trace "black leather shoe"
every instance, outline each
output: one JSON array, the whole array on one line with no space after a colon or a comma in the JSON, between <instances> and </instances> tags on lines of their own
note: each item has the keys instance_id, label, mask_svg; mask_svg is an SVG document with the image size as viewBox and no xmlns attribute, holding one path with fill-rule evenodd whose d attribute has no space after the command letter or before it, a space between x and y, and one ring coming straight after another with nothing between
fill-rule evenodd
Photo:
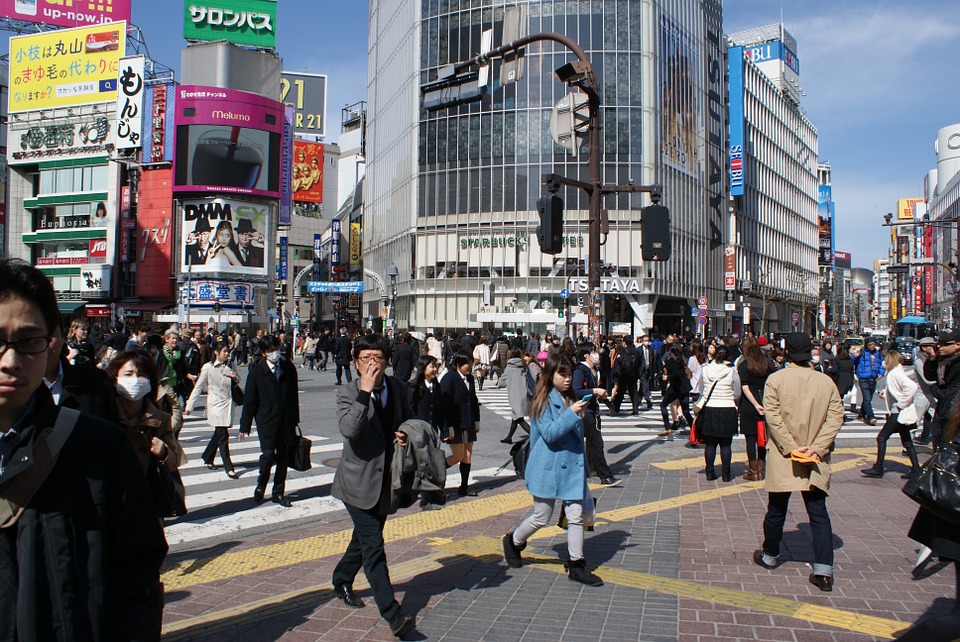
<instances>
[{"instance_id":1,"label":"black leather shoe","mask_svg":"<svg viewBox=\"0 0 960 642\"><path fill-rule=\"evenodd\" d=\"M766 563L763 559L763 551L760 549L754 551L752 559L754 563L764 568L769 570L773 570L778 567L775 565L770 565ZM811 574L811 578L813 577Z\"/></svg>"},{"instance_id":2,"label":"black leather shoe","mask_svg":"<svg viewBox=\"0 0 960 642\"><path fill-rule=\"evenodd\" d=\"M365 603L353 591L352 586L346 584L334 585L334 591L338 599L340 599L346 605L352 608L361 608L365 607Z\"/></svg>"},{"instance_id":3,"label":"black leather shoe","mask_svg":"<svg viewBox=\"0 0 960 642\"><path fill-rule=\"evenodd\" d=\"M280 505L284 507L292 507L292 503L286 496L282 495L276 495L271 498L271 501Z\"/></svg>"},{"instance_id":4,"label":"black leather shoe","mask_svg":"<svg viewBox=\"0 0 960 642\"><path fill-rule=\"evenodd\" d=\"M457 490L459 496L464 497L468 496L470 497L474 497L478 496L478 493L469 489L468 487L461 487Z\"/></svg>"},{"instance_id":5,"label":"black leather shoe","mask_svg":"<svg viewBox=\"0 0 960 642\"><path fill-rule=\"evenodd\" d=\"M264 500L265 490L264 488L258 486L255 489L253 497L256 503L260 503Z\"/></svg>"},{"instance_id":6,"label":"black leather shoe","mask_svg":"<svg viewBox=\"0 0 960 642\"><path fill-rule=\"evenodd\" d=\"M705 476L707 481L713 481L717 479L717 475L716 475L715 471L711 470L705 472Z\"/></svg>"},{"instance_id":7,"label":"black leather shoe","mask_svg":"<svg viewBox=\"0 0 960 642\"><path fill-rule=\"evenodd\" d=\"M402 613L399 613L388 621L391 631L395 636L400 637L414 627L415 623L414 617L406 615Z\"/></svg>"},{"instance_id":8,"label":"black leather shoe","mask_svg":"<svg viewBox=\"0 0 960 642\"><path fill-rule=\"evenodd\" d=\"M833 578L829 576L813 574L809 575L809 582L824 592L832 592L833 588Z\"/></svg>"}]
</instances>

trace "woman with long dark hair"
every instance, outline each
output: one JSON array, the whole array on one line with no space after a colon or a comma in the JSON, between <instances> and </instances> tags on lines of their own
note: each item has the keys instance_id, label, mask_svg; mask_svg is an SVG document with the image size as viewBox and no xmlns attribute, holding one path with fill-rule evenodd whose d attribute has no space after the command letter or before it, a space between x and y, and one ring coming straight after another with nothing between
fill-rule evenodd
<instances>
[{"instance_id":1,"label":"woman with long dark hair","mask_svg":"<svg viewBox=\"0 0 960 642\"><path fill-rule=\"evenodd\" d=\"M731 466L732 452L732 440L738 429L737 402L741 395L739 375L729 362L729 352L727 347L721 343L717 348L712 361L703 367L703 395L707 397L698 426L698 431L704 441L705 472L707 480L717 480L714 465L718 446L720 450L722 467L721 476L723 481L728 482L732 480Z\"/></svg>"},{"instance_id":2,"label":"woman with long dark hair","mask_svg":"<svg viewBox=\"0 0 960 642\"><path fill-rule=\"evenodd\" d=\"M413 411L413 417L428 422L439 437L441 422L440 387L438 377L440 363L438 359L428 354L420 357L416 367L414 377L408 387L410 406ZM422 510L436 510L446 503L447 497L445 491L423 491L420 506Z\"/></svg>"},{"instance_id":3,"label":"woman with long dark hair","mask_svg":"<svg viewBox=\"0 0 960 642\"><path fill-rule=\"evenodd\" d=\"M583 552L584 527L593 523L594 507L587 485L589 471L585 461L582 415L590 402L575 398L572 385L575 364L568 355L552 354L546 361L531 402L531 421L530 452L525 471L526 487L534 499L533 511L502 538L505 558L509 567L520 568L523 564L521 554L530 536L550 522L557 500L562 500L567 523L567 543L569 559L565 565L570 579L590 586L599 586L603 584L601 579L587 570Z\"/></svg>"},{"instance_id":4,"label":"woman with long dark hair","mask_svg":"<svg viewBox=\"0 0 960 642\"><path fill-rule=\"evenodd\" d=\"M763 480L766 455L766 447L758 445L758 423L764 420L763 394L767 378L775 369L774 365L765 355L755 339L749 338L744 341L743 352L743 359L736 369L740 379L742 394L738 408L740 417L740 431L745 437L748 462L748 471L742 478L748 481Z\"/></svg>"},{"instance_id":5,"label":"woman with long dark hair","mask_svg":"<svg viewBox=\"0 0 960 642\"><path fill-rule=\"evenodd\" d=\"M688 426L693 425L693 418L690 411L690 395L692 388L690 379L686 376L684 359L679 345L673 344L669 349L663 366L665 387L660 406L664 430L658 435L672 439L674 428L671 424L669 414L669 406L675 401L679 401L681 410Z\"/></svg>"}]
</instances>

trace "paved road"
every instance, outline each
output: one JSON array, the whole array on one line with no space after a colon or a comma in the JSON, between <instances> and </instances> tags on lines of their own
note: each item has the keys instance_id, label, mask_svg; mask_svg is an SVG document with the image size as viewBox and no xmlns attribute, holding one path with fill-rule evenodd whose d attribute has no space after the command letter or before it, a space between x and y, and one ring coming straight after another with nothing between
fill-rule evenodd
<instances>
[{"instance_id":1,"label":"paved road","mask_svg":"<svg viewBox=\"0 0 960 642\"><path fill-rule=\"evenodd\" d=\"M180 438L190 461L181 471L187 488L189 513L182 518L166 520L166 533L172 551L177 552L211 546L237 538L301 527L338 518L343 505L328 494L341 450L341 439L337 428L335 379L332 372L318 372L300 368L302 430L313 442L312 456L313 468L305 472L290 471L286 490L295 502L293 508L284 508L270 502L258 505L251 499L257 476L259 449L255 431L251 439L238 442L236 428L231 431L231 453L241 479L230 480L221 469L211 472L201 462L200 457L213 429L202 418L203 410L200 406L186 422ZM508 432L510 412L505 391L489 382L478 395L481 401L481 431L475 454L471 479L482 488L514 479L512 465L494 475L508 458L509 447L499 441ZM653 409L636 416L603 417L603 433L609 459L613 461L623 456L632 445L663 442L657 435L662 429L659 412L659 395L655 393ZM874 438L879 428L852 421L844 427L839 439ZM459 484L459 473L451 468L447 487L454 488ZM622 409L631 408L627 399ZM238 370L245 377L245 367Z\"/></svg>"}]
</instances>

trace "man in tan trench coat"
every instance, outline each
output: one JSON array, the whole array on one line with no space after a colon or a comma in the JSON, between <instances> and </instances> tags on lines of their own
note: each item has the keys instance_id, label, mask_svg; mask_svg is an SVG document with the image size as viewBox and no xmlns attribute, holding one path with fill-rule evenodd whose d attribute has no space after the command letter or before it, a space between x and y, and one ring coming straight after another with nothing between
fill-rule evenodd
<instances>
[{"instance_id":1,"label":"man in tan trench coat","mask_svg":"<svg viewBox=\"0 0 960 642\"><path fill-rule=\"evenodd\" d=\"M768 445L766 487L768 494L768 509L763 523L764 541L761 549L754 552L753 561L766 569L777 568L785 519L791 492L801 491L813 535L814 555L813 571L808 580L822 591L831 591L833 586L833 533L825 502L830 480L830 454L843 421L843 405L836 386L830 378L810 367L811 339L803 333L791 333L785 337L785 348L788 366L768 377L763 397L768 438L774 446ZM794 452L811 462L795 461Z\"/></svg>"}]
</instances>

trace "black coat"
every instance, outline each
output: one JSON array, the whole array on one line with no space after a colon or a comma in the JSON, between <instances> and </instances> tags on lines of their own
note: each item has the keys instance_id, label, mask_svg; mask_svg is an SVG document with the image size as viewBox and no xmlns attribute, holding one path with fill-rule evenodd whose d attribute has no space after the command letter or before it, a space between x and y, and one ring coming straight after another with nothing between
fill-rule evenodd
<instances>
[{"instance_id":1,"label":"black coat","mask_svg":"<svg viewBox=\"0 0 960 642\"><path fill-rule=\"evenodd\" d=\"M116 393L106 374L101 370L94 368L73 366L64 360L60 360L63 370L62 389L59 402L59 406L75 409L86 414L113 422L117 421Z\"/></svg>"},{"instance_id":2,"label":"black coat","mask_svg":"<svg viewBox=\"0 0 960 642\"><path fill-rule=\"evenodd\" d=\"M162 529L152 505L145 480L128 438L117 425L82 414L52 469L15 526L0 532L0 640L63 640L68 630L76 640L159 640L162 599L159 570L168 549ZM58 413L46 388L40 387L34 412L25 419L8 466L0 478L0 485L13 479L33 465L34 440L39 430L54 425Z\"/></svg>"},{"instance_id":3,"label":"black coat","mask_svg":"<svg viewBox=\"0 0 960 642\"><path fill-rule=\"evenodd\" d=\"M947 366L942 381L938 376L938 360L928 359L923 365L923 375L927 380L937 382L939 386L940 396L937 402L936 415L943 418L952 417L957 410L957 405L960 400L960 358L953 361Z\"/></svg>"},{"instance_id":4,"label":"black coat","mask_svg":"<svg viewBox=\"0 0 960 642\"><path fill-rule=\"evenodd\" d=\"M440 402L441 392L439 382L435 381L432 392L425 387L419 391L412 385L409 386L409 391L410 405L412 409L414 418L426 421L434 427L439 429L440 425Z\"/></svg>"},{"instance_id":5,"label":"black coat","mask_svg":"<svg viewBox=\"0 0 960 642\"><path fill-rule=\"evenodd\" d=\"M458 371L452 369L445 374L440 383L441 399L440 403L441 411L441 435L445 438L452 436L453 431L470 429L479 422L480 418L479 402L475 393L472 394ZM473 390L476 390L473 374L467 376L473 385Z\"/></svg>"},{"instance_id":6,"label":"black coat","mask_svg":"<svg viewBox=\"0 0 960 642\"><path fill-rule=\"evenodd\" d=\"M342 335L336 339L334 346L334 362L340 365L348 365L352 359L351 350L352 352L352 344L348 335Z\"/></svg>"},{"instance_id":7,"label":"black coat","mask_svg":"<svg viewBox=\"0 0 960 642\"><path fill-rule=\"evenodd\" d=\"M681 399L691 393L692 389L691 381L687 377L684 369L686 365L678 359L668 358L664 362L664 368L668 377L668 386Z\"/></svg>"},{"instance_id":8,"label":"black coat","mask_svg":"<svg viewBox=\"0 0 960 642\"><path fill-rule=\"evenodd\" d=\"M270 369L267 361L264 359L249 367L244 393L244 403L242 409L239 430L245 434L250 434L254 417L257 423L257 429L262 451L266 452L274 449L279 438L285 439L288 445L294 445L296 436L295 428L300 423L300 411L298 393L298 378L296 368L292 363L281 361L278 365L282 368L279 382Z\"/></svg>"},{"instance_id":9,"label":"black coat","mask_svg":"<svg viewBox=\"0 0 960 642\"><path fill-rule=\"evenodd\" d=\"M835 382L841 397L845 396L852 388L854 384L854 374L855 366L853 360L849 358L843 359L838 357L830 360L827 373Z\"/></svg>"},{"instance_id":10,"label":"black coat","mask_svg":"<svg viewBox=\"0 0 960 642\"><path fill-rule=\"evenodd\" d=\"M392 363L393 371L393 375L405 383L409 381L420 355L416 343L409 343L403 342L398 345L393 355Z\"/></svg>"}]
</instances>

